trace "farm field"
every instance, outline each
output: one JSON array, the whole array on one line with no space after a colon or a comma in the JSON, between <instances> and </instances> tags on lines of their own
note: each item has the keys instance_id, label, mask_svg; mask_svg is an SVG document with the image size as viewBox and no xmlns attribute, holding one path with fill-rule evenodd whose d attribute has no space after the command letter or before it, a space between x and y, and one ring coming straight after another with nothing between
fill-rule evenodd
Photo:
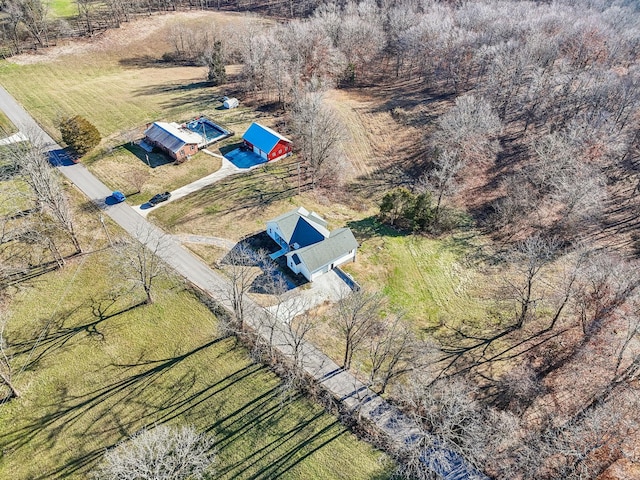
<instances>
[{"instance_id":1,"label":"farm field","mask_svg":"<svg viewBox=\"0 0 640 480\"><path fill-rule=\"evenodd\" d=\"M59 138L56 122L63 117L76 114L84 116L96 126L105 139L145 127L147 123L156 120L181 121L221 106L217 99L222 90L209 86L205 81L205 69L201 67L178 66L161 61L162 54L172 51L167 38L169 30L191 22L191 26L221 26L235 22L243 22L243 15L198 12L194 13L185 12L172 15L159 15L152 18L138 20L96 38L60 45L35 54L25 54L0 62L0 77L5 87L14 95L54 138ZM74 75L69 75L69 64L73 65Z\"/></svg>"},{"instance_id":2,"label":"farm field","mask_svg":"<svg viewBox=\"0 0 640 480\"><path fill-rule=\"evenodd\" d=\"M144 164L146 158L129 145L142 137L145 127L153 121L184 122L203 113L237 134L209 148L217 153L219 148L238 142L245 129L254 121L264 115L244 106L231 110L222 110L219 98L226 93L223 87L212 87L205 82L206 68L194 66L179 66L161 61L162 55L171 51L168 32L189 23L189 27L222 28L243 23L247 16L206 12L183 12L172 15L160 15L136 21L89 40L80 40L48 49L41 53L20 55L0 62L0 78L4 86L39 122L53 138L60 139L57 123L65 116L82 115L97 127L103 138L101 145L83 159L92 172L114 188L137 191L130 185L132 171L149 178L138 200L143 201L158 191L171 190L215 171L219 166L219 161L211 157L186 163L177 167L169 165L156 169ZM235 65L228 68L230 79L239 72ZM69 75L69 65L73 65L74 75ZM270 118L263 118L264 123L270 124Z\"/></svg>"},{"instance_id":3,"label":"farm field","mask_svg":"<svg viewBox=\"0 0 640 480\"><path fill-rule=\"evenodd\" d=\"M0 477L16 479L39 478L83 478L106 449L147 424L189 424L215 435L219 455L218 478L343 478L356 479L387 478L390 465L384 456L358 440L334 418L309 401L298 397L288 400L281 396L279 379L267 369L252 362L247 352L232 339L216 336L216 319L192 294L170 279L164 279L154 305L139 305L141 296L129 293L110 296L119 286L108 253L95 253L68 263L66 268L21 286L15 293L7 336L17 348L17 362L23 368L17 382L22 396L0 408Z\"/></svg>"}]
</instances>

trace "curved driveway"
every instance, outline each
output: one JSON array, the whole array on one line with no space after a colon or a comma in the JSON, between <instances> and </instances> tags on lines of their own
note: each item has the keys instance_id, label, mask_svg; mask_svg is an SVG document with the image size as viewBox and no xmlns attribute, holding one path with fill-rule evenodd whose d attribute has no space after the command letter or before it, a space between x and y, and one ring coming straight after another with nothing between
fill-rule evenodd
<instances>
[{"instance_id":1,"label":"curved driveway","mask_svg":"<svg viewBox=\"0 0 640 480\"><path fill-rule=\"evenodd\" d=\"M44 146L51 152L52 161L67 178L101 209L130 234L141 241L145 240L149 243L159 241L162 245L158 252L165 262L175 269L178 273L204 291L231 311L231 305L222 292L228 291L227 281L182 247L168 235L150 223L126 203L107 205L103 200L112 192L82 165L66 161L61 154L61 148L12 97L4 88L0 86L0 108L20 131ZM416 430L410 420L363 384L350 373L346 372L311 344L304 344L303 348L304 368L311 375L350 410L359 409L360 416L368 419L393 438L400 438L408 445L420 438L422 434ZM423 452L421 460L425 467L437 473L446 480L487 479L455 452L438 445L437 439L432 448ZM281 327L273 333L274 342L283 354L289 355L293 352L281 329L287 327ZM248 324L267 338L268 334L256 315L247 320ZM259 312L264 310L248 298L246 311Z\"/></svg>"}]
</instances>

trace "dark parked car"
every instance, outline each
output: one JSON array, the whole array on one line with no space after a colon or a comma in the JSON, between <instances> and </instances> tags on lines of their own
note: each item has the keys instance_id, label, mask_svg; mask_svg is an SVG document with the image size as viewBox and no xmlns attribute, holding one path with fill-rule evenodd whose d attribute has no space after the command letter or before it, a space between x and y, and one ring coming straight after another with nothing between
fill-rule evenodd
<instances>
[{"instance_id":1,"label":"dark parked car","mask_svg":"<svg viewBox=\"0 0 640 480\"><path fill-rule=\"evenodd\" d=\"M155 195L150 199L148 203L153 206L154 206L159 203L166 201L171 197L171 193L169 192L163 192L165 193L160 193Z\"/></svg>"},{"instance_id":2,"label":"dark parked car","mask_svg":"<svg viewBox=\"0 0 640 480\"><path fill-rule=\"evenodd\" d=\"M125 196L122 192L116 190L112 192L111 197L116 201L114 202L119 203L125 201L126 197Z\"/></svg>"}]
</instances>

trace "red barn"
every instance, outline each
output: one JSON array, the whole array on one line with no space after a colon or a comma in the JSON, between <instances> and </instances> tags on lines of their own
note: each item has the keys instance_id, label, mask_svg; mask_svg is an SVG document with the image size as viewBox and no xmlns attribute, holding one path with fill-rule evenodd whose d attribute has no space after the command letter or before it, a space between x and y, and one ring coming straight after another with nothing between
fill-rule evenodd
<instances>
[{"instance_id":1,"label":"red barn","mask_svg":"<svg viewBox=\"0 0 640 480\"><path fill-rule=\"evenodd\" d=\"M246 147L268 161L276 160L292 154L292 142L288 139L273 130L258 123L254 122L244 134L242 138Z\"/></svg>"}]
</instances>

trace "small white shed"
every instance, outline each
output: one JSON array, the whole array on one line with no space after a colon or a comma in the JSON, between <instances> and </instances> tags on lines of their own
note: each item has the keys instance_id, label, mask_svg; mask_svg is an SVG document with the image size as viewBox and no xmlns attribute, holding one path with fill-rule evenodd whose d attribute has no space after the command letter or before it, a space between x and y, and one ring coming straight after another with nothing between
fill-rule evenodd
<instances>
[{"instance_id":1,"label":"small white shed","mask_svg":"<svg viewBox=\"0 0 640 480\"><path fill-rule=\"evenodd\" d=\"M223 103L224 108L229 109L235 108L239 106L239 102L237 98L232 97L230 98L226 98Z\"/></svg>"}]
</instances>

